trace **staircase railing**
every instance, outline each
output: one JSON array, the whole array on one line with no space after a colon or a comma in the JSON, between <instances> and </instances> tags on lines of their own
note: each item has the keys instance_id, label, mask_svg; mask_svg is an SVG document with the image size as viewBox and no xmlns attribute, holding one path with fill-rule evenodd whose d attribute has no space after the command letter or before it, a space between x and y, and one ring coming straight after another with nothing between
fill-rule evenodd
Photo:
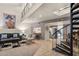
<instances>
[{"instance_id":1,"label":"staircase railing","mask_svg":"<svg viewBox=\"0 0 79 59\"><path fill-rule=\"evenodd\" d=\"M74 52L75 50L73 48L75 47L73 45L74 45L73 40L74 38L73 38L73 33L74 33L74 31L79 31L79 26L78 26L79 25L79 15L78 15L79 14L79 3L71 3L71 6L70 7L71 7L70 14L71 16L70 16L70 19L71 19L71 24L69 24L58 30L52 36L54 35L62 29L66 28L68 26L70 25L70 45L69 45L70 48L69 49L66 49L67 47L66 47L63 49L63 46L62 45L57 45L57 48L58 48L63 51L62 52L64 51L64 52L68 52L69 51L69 53L71 56L74 55ZM79 47L76 47L76 49L79 49ZM76 55L77 53L75 54ZM58 46L60 46L58 47ZM78 34L79 35L79 34ZM62 42L61 42L62 43ZM64 43L63 43L64 44ZM65 46L65 45L64 45ZM78 51L77 51L78 52ZM79 54L79 53L78 54Z\"/></svg>"},{"instance_id":2,"label":"staircase railing","mask_svg":"<svg viewBox=\"0 0 79 59\"><path fill-rule=\"evenodd\" d=\"M69 24L67 24L67 25L63 27L56 31L54 32L56 33L53 33L52 37L56 34L63 29L68 27L69 26L71 25ZM61 37L61 33L59 33L60 35ZM57 39L55 40L57 41ZM58 42L56 42L56 43L57 43Z\"/></svg>"},{"instance_id":3,"label":"staircase railing","mask_svg":"<svg viewBox=\"0 0 79 59\"><path fill-rule=\"evenodd\" d=\"M68 46L68 48L65 47L64 49L61 45L63 42L70 43L71 42L65 41L65 40L60 40L60 44L59 45L57 40L59 40L58 37L56 38L56 47L55 48L57 48L58 47L58 49L60 49L62 52L66 52L66 50L69 56L70 51L67 51L66 49L69 49L70 48L70 45ZM54 32L52 36L54 36L55 34L58 34L59 31L61 31L63 29L67 28L68 26L70 26L70 24L65 25L65 26L59 29L59 30L55 31L55 33ZM64 39L64 38L61 38L62 35L62 33L59 33L60 34L60 39ZM68 39L69 37L67 32L67 36L66 39ZM69 28L68 28L69 29ZM58 46L59 46L59 47ZM62 47L62 48L61 47ZM66 49L65 49L66 48ZM65 50L65 51L64 51Z\"/></svg>"},{"instance_id":4,"label":"staircase railing","mask_svg":"<svg viewBox=\"0 0 79 59\"><path fill-rule=\"evenodd\" d=\"M55 34L54 32L52 36L54 35L61 30L71 25L69 24L67 24L67 25L63 27L56 31L55 30Z\"/></svg>"},{"instance_id":5,"label":"staircase railing","mask_svg":"<svg viewBox=\"0 0 79 59\"><path fill-rule=\"evenodd\" d=\"M71 55L71 38L70 37L71 37L71 34L69 35L67 34L67 37L65 37L70 39L70 41L68 42L68 41L65 41L66 43L70 43L68 45L70 53L69 54ZM55 31L55 33L54 32L52 36L53 36L58 33L59 31L61 31L62 29L67 28L68 26L71 26L71 24L68 24L67 25L59 29L59 30ZM57 39L56 39L56 46L58 46L61 45L62 42L64 42L64 41L60 41L60 44L57 44ZM77 22L78 20L75 21L74 22ZM61 33L59 33L61 37ZM70 37L69 36L70 36ZM68 40L68 39L67 39ZM62 52L63 52L63 51Z\"/></svg>"}]
</instances>

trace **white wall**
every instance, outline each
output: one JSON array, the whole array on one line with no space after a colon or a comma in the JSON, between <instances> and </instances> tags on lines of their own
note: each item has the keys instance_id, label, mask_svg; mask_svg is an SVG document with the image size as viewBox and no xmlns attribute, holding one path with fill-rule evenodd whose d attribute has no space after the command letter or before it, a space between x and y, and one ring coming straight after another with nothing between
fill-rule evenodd
<instances>
[{"instance_id":1,"label":"white wall","mask_svg":"<svg viewBox=\"0 0 79 59\"><path fill-rule=\"evenodd\" d=\"M28 35L32 34L31 27L30 27L26 29L25 32L26 36L30 36Z\"/></svg>"},{"instance_id":2,"label":"white wall","mask_svg":"<svg viewBox=\"0 0 79 59\"><path fill-rule=\"evenodd\" d=\"M27 36L31 34L33 34L33 28L37 27L41 27L42 35L42 39L45 39L45 27L44 23L34 23L30 25L28 25L28 27L25 31L25 33ZM27 26L26 25L26 27L27 27Z\"/></svg>"},{"instance_id":3,"label":"white wall","mask_svg":"<svg viewBox=\"0 0 79 59\"><path fill-rule=\"evenodd\" d=\"M64 21L54 22L47 23L45 24L45 28L48 26L49 28L49 26L53 26L57 25L59 27L64 25L62 24L70 24L70 20L66 20L68 21ZM45 33L44 36L45 34L45 40L49 39L49 31L45 29L44 29ZM60 43L61 39L58 39L58 43ZM70 30L71 29L67 30L70 31ZM69 26L69 28L70 28L70 27ZM59 28L58 27L58 29L59 29Z\"/></svg>"},{"instance_id":4,"label":"white wall","mask_svg":"<svg viewBox=\"0 0 79 59\"><path fill-rule=\"evenodd\" d=\"M3 29L1 30L0 28L0 33L20 33L20 31L16 29L9 29L11 30L7 29Z\"/></svg>"},{"instance_id":5,"label":"white wall","mask_svg":"<svg viewBox=\"0 0 79 59\"><path fill-rule=\"evenodd\" d=\"M3 13L12 14L10 15L15 15L16 17L16 21L15 26L17 26L18 25L20 21L19 22L21 14L20 12L20 8L15 7L17 6L12 6L12 7L8 5L9 6L4 5L6 6L1 5L3 6L0 5L0 32L5 32L3 33L8 32L19 32L19 30L15 29L10 30L8 29L4 29L3 26Z\"/></svg>"},{"instance_id":6,"label":"white wall","mask_svg":"<svg viewBox=\"0 0 79 59\"><path fill-rule=\"evenodd\" d=\"M49 31L49 30L47 26L45 26L45 40L49 40L49 34L50 36Z\"/></svg>"}]
</instances>

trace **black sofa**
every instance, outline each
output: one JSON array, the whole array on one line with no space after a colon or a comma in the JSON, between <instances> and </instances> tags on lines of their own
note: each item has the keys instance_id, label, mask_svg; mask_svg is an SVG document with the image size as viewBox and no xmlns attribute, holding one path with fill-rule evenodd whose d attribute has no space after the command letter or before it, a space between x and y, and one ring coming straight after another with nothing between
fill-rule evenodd
<instances>
[{"instance_id":1,"label":"black sofa","mask_svg":"<svg viewBox=\"0 0 79 59\"><path fill-rule=\"evenodd\" d=\"M18 33L0 33L0 46L4 45L6 43L17 43L18 45L19 46L20 46L19 41L21 41L20 36L20 34Z\"/></svg>"}]
</instances>

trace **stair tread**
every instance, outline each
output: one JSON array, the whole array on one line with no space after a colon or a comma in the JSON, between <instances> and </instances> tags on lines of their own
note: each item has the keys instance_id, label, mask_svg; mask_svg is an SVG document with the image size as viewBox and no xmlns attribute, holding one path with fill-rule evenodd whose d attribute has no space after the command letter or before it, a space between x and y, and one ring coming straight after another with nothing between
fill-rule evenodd
<instances>
[{"instance_id":1,"label":"stair tread","mask_svg":"<svg viewBox=\"0 0 79 59\"><path fill-rule=\"evenodd\" d=\"M79 27L74 27L71 29L79 29Z\"/></svg>"},{"instance_id":2,"label":"stair tread","mask_svg":"<svg viewBox=\"0 0 79 59\"><path fill-rule=\"evenodd\" d=\"M64 51L65 52L69 53L71 52L61 47L58 46L56 47Z\"/></svg>"},{"instance_id":3,"label":"stair tread","mask_svg":"<svg viewBox=\"0 0 79 59\"><path fill-rule=\"evenodd\" d=\"M66 55L71 55L69 54L64 52L58 48L57 47L52 49L55 50L55 51Z\"/></svg>"},{"instance_id":4,"label":"stair tread","mask_svg":"<svg viewBox=\"0 0 79 59\"><path fill-rule=\"evenodd\" d=\"M68 48L69 50L70 48L70 47L67 43L63 42L61 44Z\"/></svg>"},{"instance_id":5,"label":"stair tread","mask_svg":"<svg viewBox=\"0 0 79 59\"><path fill-rule=\"evenodd\" d=\"M79 10L75 11L71 14L74 15L79 14Z\"/></svg>"},{"instance_id":6,"label":"stair tread","mask_svg":"<svg viewBox=\"0 0 79 59\"><path fill-rule=\"evenodd\" d=\"M61 42L67 45L70 45L65 41L63 41Z\"/></svg>"},{"instance_id":7,"label":"stair tread","mask_svg":"<svg viewBox=\"0 0 79 59\"><path fill-rule=\"evenodd\" d=\"M78 8L79 6L79 4L75 4L74 8L73 6L71 10L72 11Z\"/></svg>"},{"instance_id":8,"label":"stair tread","mask_svg":"<svg viewBox=\"0 0 79 59\"><path fill-rule=\"evenodd\" d=\"M67 50L69 50L71 49L67 47L61 44L62 45L57 45Z\"/></svg>"},{"instance_id":9,"label":"stair tread","mask_svg":"<svg viewBox=\"0 0 79 59\"><path fill-rule=\"evenodd\" d=\"M79 26L79 22L74 22L71 24L76 25L78 24Z\"/></svg>"},{"instance_id":10,"label":"stair tread","mask_svg":"<svg viewBox=\"0 0 79 59\"><path fill-rule=\"evenodd\" d=\"M76 4L74 3L72 3L71 6L72 7Z\"/></svg>"},{"instance_id":11,"label":"stair tread","mask_svg":"<svg viewBox=\"0 0 79 59\"><path fill-rule=\"evenodd\" d=\"M73 20L79 20L79 17L75 17L73 18L71 19Z\"/></svg>"}]
</instances>

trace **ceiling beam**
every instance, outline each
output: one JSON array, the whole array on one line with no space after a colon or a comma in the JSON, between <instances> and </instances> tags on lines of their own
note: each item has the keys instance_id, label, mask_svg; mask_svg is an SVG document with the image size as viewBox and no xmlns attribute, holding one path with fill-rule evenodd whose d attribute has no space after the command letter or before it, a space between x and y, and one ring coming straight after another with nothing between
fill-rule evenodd
<instances>
[{"instance_id":1,"label":"ceiling beam","mask_svg":"<svg viewBox=\"0 0 79 59\"><path fill-rule=\"evenodd\" d=\"M26 21L26 18L30 17L32 14L44 3L38 3L40 4L36 4L33 8L32 7L30 11L29 9L29 11L24 17L22 20L24 21L24 18Z\"/></svg>"}]
</instances>

